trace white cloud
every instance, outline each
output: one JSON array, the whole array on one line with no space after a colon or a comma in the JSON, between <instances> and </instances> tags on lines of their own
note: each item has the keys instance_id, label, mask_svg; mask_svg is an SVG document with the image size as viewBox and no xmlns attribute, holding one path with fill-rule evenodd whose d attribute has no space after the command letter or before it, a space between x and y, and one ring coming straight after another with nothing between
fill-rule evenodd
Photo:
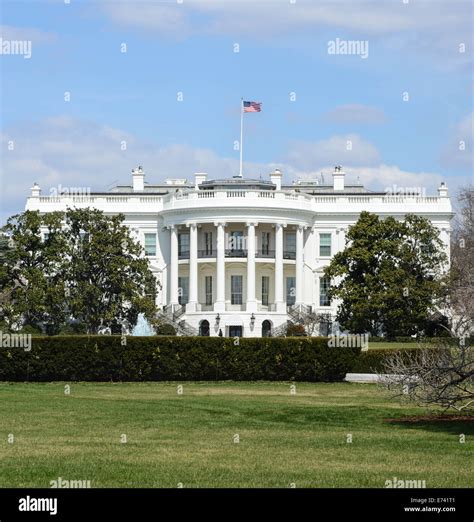
<instances>
[{"instance_id":1,"label":"white cloud","mask_svg":"<svg viewBox=\"0 0 474 522\"><path fill-rule=\"evenodd\" d=\"M336 107L323 115L323 120L329 122L339 124L381 124L386 122L386 116L383 110L373 106L358 104L348 104Z\"/></svg>"},{"instance_id":2,"label":"white cloud","mask_svg":"<svg viewBox=\"0 0 474 522\"><path fill-rule=\"evenodd\" d=\"M459 169L469 171L472 177L473 163L473 143L474 121L474 112L472 112L464 118L453 128L448 142L441 153L440 160L441 165L448 169Z\"/></svg>"},{"instance_id":3,"label":"white cloud","mask_svg":"<svg viewBox=\"0 0 474 522\"><path fill-rule=\"evenodd\" d=\"M327 139L312 143L308 142L293 142L287 156L287 160L294 166L303 170L313 169L315 165L335 165L339 164L355 166L362 165L377 165L380 161L380 156L378 151L373 144L365 140L356 134L348 134L344 136L333 136Z\"/></svg>"},{"instance_id":4,"label":"white cloud","mask_svg":"<svg viewBox=\"0 0 474 522\"><path fill-rule=\"evenodd\" d=\"M462 56L457 51L459 43L464 42L468 48L472 37L470 1L456 0L431 2L425 1L404 3L400 0L366 0L362 1L346 0L333 0L329 1L299 0L293 3L286 0L249 2L232 0L186 0L181 3L170 4L126 1L118 2L104 2L101 10L112 23L158 36L171 36L178 38L196 35L211 34L237 37L250 36L255 38L278 41L285 36L291 36L291 40L285 40L285 46L298 40L292 37L304 34L317 38L319 30L334 32L334 37L356 36L372 40L381 38L387 46L404 48L408 58L419 53L436 58L439 65L445 67L456 64L466 65L471 59L469 50Z\"/></svg>"},{"instance_id":5,"label":"white cloud","mask_svg":"<svg viewBox=\"0 0 474 522\"><path fill-rule=\"evenodd\" d=\"M42 31L36 28L26 27L18 27L7 25L0 25L0 37L4 40L14 40L25 41L23 40L31 41L35 44L51 43L57 40L57 36L55 33Z\"/></svg>"},{"instance_id":6,"label":"white cloud","mask_svg":"<svg viewBox=\"0 0 474 522\"><path fill-rule=\"evenodd\" d=\"M180 38L190 35L191 27L182 5L178 4L151 3L143 2L138 3L134 2L105 2L102 6L102 10L111 21L121 27L128 27L160 36Z\"/></svg>"},{"instance_id":7,"label":"white cloud","mask_svg":"<svg viewBox=\"0 0 474 522\"><path fill-rule=\"evenodd\" d=\"M182 144L158 145L140 140L123 130L68 117L54 117L35 123L31 122L8 130L0 137L4 151L2 168L3 178L0 183L2 201L0 218L3 222L8 216L23 210L33 182L38 182L46 195L52 187L80 187L95 190L106 190L114 183L131 183L130 169L139 164L144 166L147 181L151 183L163 181L169 177L192 179L194 172L208 172L210 179L228 177L238 173L238 157L221 157L210 149L196 148ZM267 177L276 166L283 170L286 182L301 177L313 177L324 171L328 180L335 164L342 164L347 175L348 181L355 181L358 175L363 185L374 190L382 190L391 185L425 187L428 193L433 193L442 179L440 175L428 172L405 172L397 166L384 165L380 160L378 151L372 144L355 135L333 136L315 143L293 142L283 162L253 163L245 162L244 171L247 177ZM345 151L347 138L353 139L353 152ZM14 141L15 149L8 152L6 143L10 140ZM121 151L121 141L127 141L127 151Z\"/></svg>"}]
</instances>

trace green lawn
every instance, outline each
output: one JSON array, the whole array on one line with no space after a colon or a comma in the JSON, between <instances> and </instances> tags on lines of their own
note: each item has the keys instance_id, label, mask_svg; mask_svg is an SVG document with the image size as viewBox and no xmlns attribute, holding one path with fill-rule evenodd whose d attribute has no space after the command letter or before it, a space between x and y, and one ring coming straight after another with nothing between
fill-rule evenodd
<instances>
[{"instance_id":1,"label":"green lawn","mask_svg":"<svg viewBox=\"0 0 474 522\"><path fill-rule=\"evenodd\" d=\"M418 348L421 346L415 342L404 343L398 342L373 342L369 341L368 346L369 350L378 349L395 349L399 350L411 348Z\"/></svg>"},{"instance_id":2,"label":"green lawn","mask_svg":"<svg viewBox=\"0 0 474 522\"><path fill-rule=\"evenodd\" d=\"M180 482L185 487L288 487L293 483L298 487L383 487L386 479L426 480L426 487L474 487L472 468L472 446L473 424L469 422L421 421L409 424L403 422L403 417L426 414L424 410L390 401L375 385L350 384L296 383L296 395L290 395L290 383L183 383L183 395L177 395L177 383L72 383L70 396L64 394L64 383L33 384L19 383L0 383L0 487L49 487L49 481L59 478L70 480L90 480L92 487L176 487ZM461 445L458 437L464 433L467 441ZM14 444L8 443L8 434L14 434ZM126 444L120 442L121 433L127 436ZM236 433L241 438L239 443L232 442ZM353 443L346 443L348 433L352 435ZM386 419L398 419L390 424Z\"/></svg>"}]
</instances>

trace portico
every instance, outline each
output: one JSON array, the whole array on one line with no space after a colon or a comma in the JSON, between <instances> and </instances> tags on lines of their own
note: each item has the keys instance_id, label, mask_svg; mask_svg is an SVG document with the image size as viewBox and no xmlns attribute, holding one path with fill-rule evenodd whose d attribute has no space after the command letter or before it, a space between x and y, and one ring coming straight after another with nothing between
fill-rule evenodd
<instances>
[{"instance_id":1,"label":"portico","mask_svg":"<svg viewBox=\"0 0 474 522\"><path fill-rule=\"evenodd\" d=\"M186 306L186 313L209 311L218 312L233 311L258 312L263 310L273 312L286 313L287 295L283 292L287 286L285 282L285 275L292 274L295 283L294 287L289 287L288 292L292 298L290 304L303 304L304 226L279 222L274 224L255 221L223 221L211 223L199 223L195 221L168 226L170 242L169 284L170 294L169 305ZM185 280L188 289L181 287L179 281ZM189 245L189 250L181 250L180 245ZM284 249L286 233L288 249ZM207 247L200 250L199 245ZM181 236L190 236L186 240Z\"/></svg>"}]
</instances>

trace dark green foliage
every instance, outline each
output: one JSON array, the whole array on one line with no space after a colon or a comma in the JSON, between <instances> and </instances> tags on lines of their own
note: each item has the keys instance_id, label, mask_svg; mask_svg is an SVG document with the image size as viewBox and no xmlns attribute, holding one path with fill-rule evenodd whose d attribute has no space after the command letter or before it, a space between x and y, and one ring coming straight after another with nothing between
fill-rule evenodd
<instances>
[{"instance_id":1,"label":"dark green foliage","mask_svg":"<svg viewBox=\"0 0 474 522\"><path fill-rule=\"evenodd\" d=\"M31 352L18 348L0 348L0 380L17 381L29 380L34 381L76 380L87 381L153 381L176 380L226 380L249 381L256 380L341 381L354 365L360 348L332 348L327 346L327 338L316 337L278 338L244 338L235 346L233 338L209 337L127 337L125 347L120 336L58 336L33 338Z\"/></svg>"},{"instance_id":2,"label":"dark green foliage","mask_svg":"<svg viewBox=\"0 0 474 522\"><path fill-rule=\"evenodd\" d=\"M176 335L176 331L173 325L165 323L159 323L155 328L156 335L172 336Z\"/></svg>"},{"instance_id":3,"label":"dark green foliage","mask_svg":"<svg viewBox=\"0 0 474 522\"><path fill-rule=\"evenodd\" d=\"M7 241L4 236L0 236L0 321L4 321L14 329L26 325L40 329L48 335L71 332L70 321L82 323L85 333L95 334L106 328L115 333L121 333L123 325L133 329L141 312L149 319L153 319L156 311L155 302L157 283L150 269L149 260L143 256L143 248L123 223L124 215L108 216L96 209L69 209L65 212L53 212L42 215L37 211L28 211L11 217L1 230L8 235L11 241Z\"/></svg>"},{"instance_id":4,"label":"dark green foliage","mask_svg":"<svg viewBox=\"0 0 474 522\"><path fill-rule=\"evenodd\" d=\"M373 349L366 352L361 352L359 356L356 359L354 365L350 371L350 373L385 373L384 368L384 363L387 358L395 353L400 353L407 358L407 362L411 354L415 354L420 352L420 348L405 348L402 350L385 348L383 349Z\"/></svg>"},{"instance_id":5,"label":"dark green foliage","mask_svg":"<svg viewBox=\"0 0 474 522\"><path fill-rule=\"evenodd\" d=\"M334 256L324 273L332 280L330 296L341 300L336 317L342 328L354 333L368 333L375 335L383 333L388 337L416 334L425 328L427 319L434 313L445 291L441 269L446 261L438 231L426 218L409 214L401 222L392 217L382 218L374 214L362 212L356 224L349 228L345 249Z\"/></svg>"}]
</instances>

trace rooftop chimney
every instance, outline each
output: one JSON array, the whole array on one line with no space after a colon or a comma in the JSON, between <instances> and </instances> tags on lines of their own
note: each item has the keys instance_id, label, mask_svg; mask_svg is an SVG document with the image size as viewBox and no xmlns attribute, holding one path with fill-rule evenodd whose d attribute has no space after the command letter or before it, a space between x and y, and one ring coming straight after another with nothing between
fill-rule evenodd
<instances>
[{"instance_id":1,"label":"rooftop chimney","mask_svg":"<svg viewBox=\"0 0 474 522\"><path fill-rule=\"evenodd\" d=\"M138 166L137 168L133 169L132 169L133 191L143 191L144 189L144 179L145 177L144 172L142 166Z\"/></svg>"},{"instance_id":2,"label":"rooftop chimney","mask_svg":"<svg viewBox=\"0 0 474 522\"><path fill-rule=\"evenodd\" d=\"M441 182L440 186L438 188L438 193L439 197L448 197L448 188L444 182Z\"/></svg>"},{"instance_id":3,"label":"rooftop chimney","mask_svg":"<svg viewBox=\"0 0 474 522\"><path fill-rule=\"evenodd\" d=\"M32 188L31 186L31 197L39 197L41 194L41 189L39 185L35 182L33 186Z\"/></svg>"},{"instance_id":4,"label":"rooftop chimney","mask_svg":"<svg viewBox=\"0 0 474 522\"><path fill-rule=\"evenodd\" d=\"M336 166L334 171L332 175L333 177L333 189L338 191L340 190L344 190L344 184L345 174L342 170L342 167L338 165L339 166Z\"/></svg>"},{"instance_id":5,"label":"rooftop chimney","mask_svg":"<svg viewBox=\"0 0 474 522\"><path fill-rule=\"evenodd\" d=\"M279 169L275 169L271 174L270 172L270 179L272 183L276 185L276 190L281 190L281 186L282 174L280 170Z\"/></svg>"},{"instance_id":6,"label":"rooftop chimney","mask_svg":"<svg viewBox=\"0 0 474 522\"><path fill-rule=\"evenodd\" d=\"M199 185L207 180L207 173L195 173L195 189L197 190Z\"/></svg>"}]
</instances>

